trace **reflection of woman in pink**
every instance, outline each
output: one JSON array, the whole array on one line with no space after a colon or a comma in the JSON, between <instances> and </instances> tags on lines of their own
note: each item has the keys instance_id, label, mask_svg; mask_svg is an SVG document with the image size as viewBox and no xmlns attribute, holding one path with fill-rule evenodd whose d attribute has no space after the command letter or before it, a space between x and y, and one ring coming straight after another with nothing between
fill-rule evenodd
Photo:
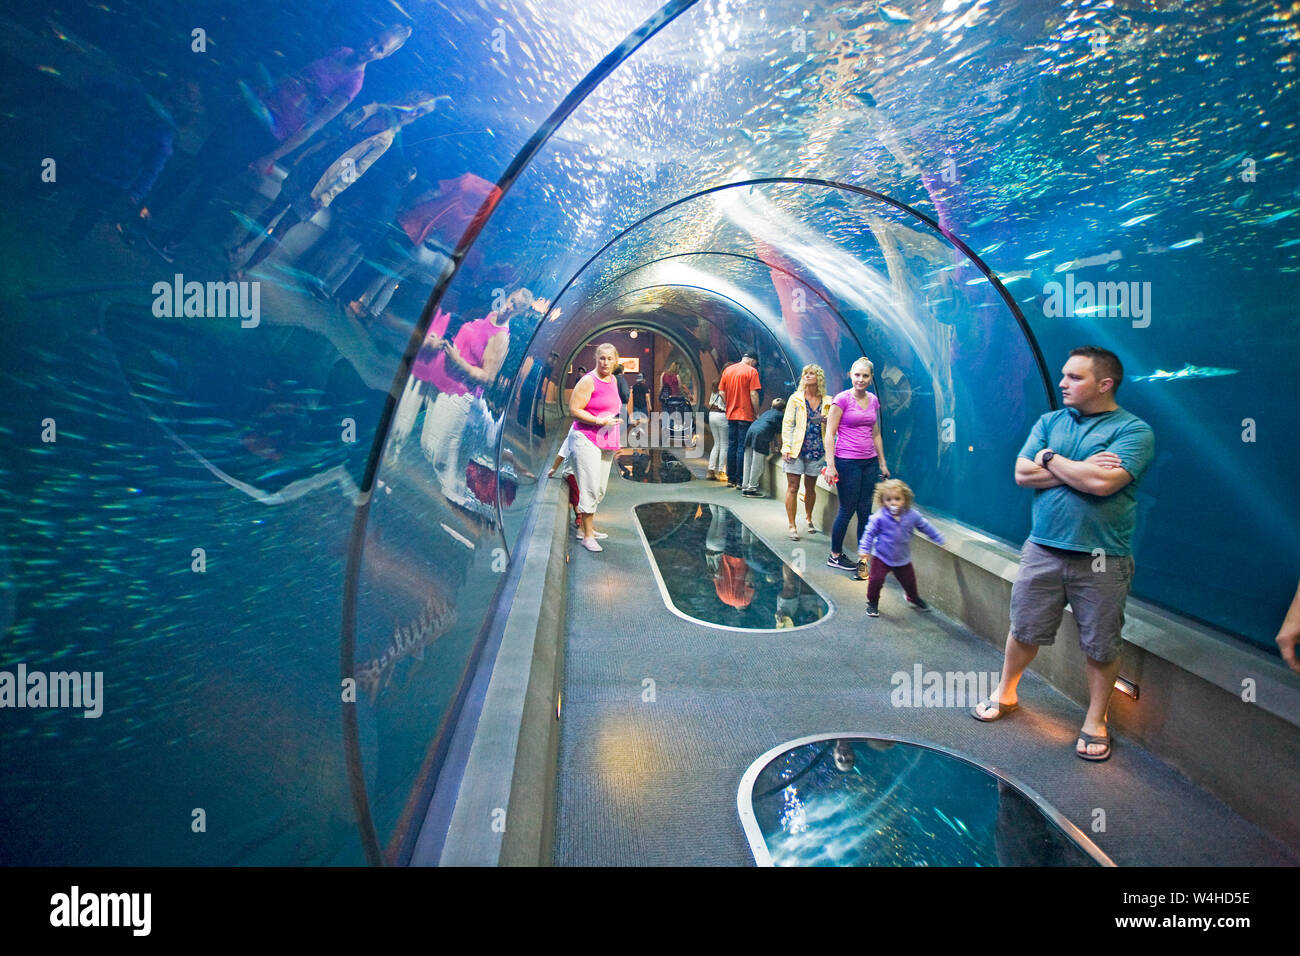
<instances>
[{"instance_id":1,"label":"reflection of woman in pink","mask_svg":"<svg viewBox=\"0 0 1300 956\"><path fill-rule=\"evenodd\" d=\"M349 303L348 312L355 317L376 318L382 314L402 280L419 269L436 282L444 270L451 267L454 250L465 233L481 224L501 197L500 188L473 174L467 173L450 180L441 181L438 187L415 198L409 207L399 213L397 223L409 242L398 257L387 263L387 269L379 274L359 298Z\"/></svg>"},{"instance_id":2,"label":"reflection of woman in pink","mask_svg":"<svg viewBox=\"0 0 1300 956\"><path fill-rule=\"evenodd\" d=\"M452 503L463 504L469 495L460 458L461 444L471 408L486 386L493 384L508 352L510 336L509 321L531 307L533 298L530 290L520 289L510 295L500 309L484 318L463 325L450 343L446 338L430 337L425 343L438 351L430 365L429 380L440 392L426 416L421 435L421 446L433 465L443 493Z\"/></svg>"},{"instance_id":3,"label":"reflection of woman in pink","mask_svg":"<svg viewBox=\"0 0 1300 956\"><path fill-rule=\"evenodd\" d=\"M612 344L604 343L596 347L596 368L579 380L570 397L570 412L575 420L571 432L571 456L579 490L579 502L577 507L584 548L596 553L603 550L596 537L605 537L594 530L594 515L605 494L614 455L620 446L619 425L620 396L614 378L613 371L618 362L618 352Z\"/></svg>"},{"instance_id":4,"label":"reflection of woman in pink","mask_svg":"<svg viewBox=\"0 0 1300 956\"><path fill-rule=\"evenodd\" d=\"M388 439L387 463L395 462L413 429L421 408L438 394L433 383L433 368L446 340L444 337L451 317L450 313L438 310L431 324L423 344L417 355L403 393L395 412Z\"/></svg>"}]
</instances>

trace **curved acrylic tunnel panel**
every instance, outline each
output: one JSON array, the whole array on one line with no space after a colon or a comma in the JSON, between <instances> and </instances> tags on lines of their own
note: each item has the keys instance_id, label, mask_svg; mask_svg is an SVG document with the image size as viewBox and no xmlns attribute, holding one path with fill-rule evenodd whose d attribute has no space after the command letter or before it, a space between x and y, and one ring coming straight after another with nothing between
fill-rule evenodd
<instances>
[{"instance_id":1,"label":"curved acrylic tunnel panel","mask_svg":"<svg viewBox=\"0 0 1300 956\"><path fill-rule=\"evenodd\" d=\"M501 542L478 516L410 497L376 504L361 599L369 620L353 651L360 688L355 734L340 734L339 624L350 530L370 449L403 347L434 282L427 270L406 276L381 318L361 322L311 293L340 229L389 225L372 199L382 166L370 169L336 205L283 236L283 245L248 271L230 309L213 310L211 284L233 279L223 247L249 236L276 184L251 180L206 187L203 215L181 216L189 184L214 150L251 143L241 165L257 155L256 123L238 89L287 76L342 45L355 47L398 14L389 3L287 3L230 10L212 22L208 54L188 48L195 11L157 2L91 7L5 9L2 166L15 184L4 221L3 366L4 423L0 619L5 631L0 670L82 671L103 675L96 720L58 709L4 709L0 837L6 862L107 865L357 863L367 859L357 835L371 826L348 783L352 756L390 860L407 848L418 797L431 777L500 574L472 561ZM650 3L609 5L575 20L525 6L503 12L423 2L410 41L390 59L371 64L354 105L403 102L416 91L444 94L433 114L396 137L385 161L417 167L416 192L471 174L489 185L583 74L656 8ZM147 196L156 230L193 227L166 262L133 232L120 166L139 161L153 140L163 167ZM345 303L399 263L379 245L336 292ZM391 470L395 484L424 482L416 430L416 453ZM46 441L27 442L27 422L46 420ZM461 233L449 224L434 239L453 247ZM209 290L191 310L186 282ZM169 134L158 122L164 111L180 128ZM220 131L227 114L243 128Z\"/></svg>"},{"instance_id":2,"label":"curved acrylic tunnel panel","mask_svg":"<svg viewBox=\"0 0 1300 956\"><path fill-rule=\"evenodd\" d=\"M611 244L554 303L561 313L571 308L584 317L616 314L627 297L649 288L688 286L708 288L736 303L775 338L784 356L767 358L760 366L768 396L791 392L795 373L806 361L824 366L831 390L847 387L847 368L866 353L877 366L876 387L885 411L882 427L891 466L931 506L1007 539L1024 535L1026 514L1006 510L996 495L1032 421L1050 406L1047 387L1019 319L978 267L925 220L875 197L822 183L769 183L726 188L693 198L645 221ZM702 350L713 350L717 363L738 358L745 343L733 333L730 348L721 348L698 334ZM703 245L709 253L687 253Z\"/></svg>"},{"instance_id":3,"label":"curved acrylic tunnel panel","mask_svg":"<svg viewBox=\"0 0 1300 956\"><path fill-rule=\"evenodd\" d=\"M894 18L866 10L697 4L645 44L577 109L517 184L546 200L520 203L511 236L527 239L539 288L551 290L619 232L701 189L767 176L815 178L863 186L924 212L978 252L1012 292L1038 341L1053 384L1069 348L1088 343L1116 349L1127 368L1121 403L1153 424L1159 450L1141 490L1135 592L1270 647L1300 560L1300 517L1282 478L1295 464L1296 449L1280 441L1258 441L1254 427L1267 420L1288 433L1298 425L1285 367L1270 356L1294 353L1298 334L1283 305L1296 297L1294 127L1295 83L1270 75L1292 29L1264 3L1234 50L1212 5L1192 4L1151 16L1032 3L904 9ZM880 339L878 318L863 310L847 322L871 357L895 361L890 377L919 375L908 452L922 432L934 436L928 462L908 465L924 502L1017 543L1028 525L1028 496L1006 478L1033 414L1046 408L1030 367L1002 350L1000 304L982 277L958 263L925 304L942 326L945 290L954 293L948 336L950 370L926 362L936 343L899 334ZM567 318L612 275L679 252L741 251L712 241L722 214L673 206L611 248L615 265L580 279L581 299L560 304ZM1198 532L1206 491L1199 482L1167 479L1170 468L1247 481L1255 507L1215 538ZM1241 582L1204 582L1202 569L1227 541L1251 568ZM801 228L831 237L839 226L809 201ZM885 247L860 250L870 269L890 276ZM921 423L918 399L940 412L945 388L953 414ZM901 237L928 230L873 210ZM941 465L965 456L975 465L963 479ZM864 211L839 219L861 237ZM1220 103L1214 124L1191 103ZM1255 173L1262 157L1271 157L1269 183ZM919 255L900 241L900 262ZM1283 507L1279 535L1268 515ZM833 278L799 273L811 286ZM903 270L930 283L926 268ZM1280 557L1261 541L1279 541Z\"/></svg>"}]
</instances>

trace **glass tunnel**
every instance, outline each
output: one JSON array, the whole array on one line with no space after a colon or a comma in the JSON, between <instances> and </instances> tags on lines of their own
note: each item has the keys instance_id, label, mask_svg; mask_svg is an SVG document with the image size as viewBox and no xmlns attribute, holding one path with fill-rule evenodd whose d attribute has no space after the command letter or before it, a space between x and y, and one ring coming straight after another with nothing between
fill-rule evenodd
<instances>
[{"instance_id":1,"label":"glass tunnel","mask_svg":"<svg viewBox=\"0 0 1300 956\"><path fill-rule=\"evenodd\" d=\"M1295 684L1274 644L1300 573L1295 384L1300 257L1296 8L1280 4L930 0L855 3L355 0L242 5L128 0L101 4L4 4L1 160L12 188L3 222L3 567L0 707L0 861L10 865L409 865L435 794L459 769L456 744L511 602L511 581L546 522L547 471L568 428L568 398L607 340L658 407L669 391L701 422L722 369L754 352L764 404L797 391L804 366L821 366L831 395L848 388L854 360L870 357L888 461L926 514L1014 552L1029 534L1032 493L1013 482L1014 460L1038 418L1061 407L1061 368L1076 345L1112 349L1126 369L1117 401L1155 431L1155 459L1139 486L1132 595ZM705 450L655 459L678 478L622 483L637 502L712 501ZM899 728L846 726L847 718L778 734L734 764L729 813L742 769L761 752L809 734L867 736ZM22 692L23 673L83 673L81 708ZM638 571L619 572L631 605L661 605L642 551ZM810 645L816 609L755 639ZM861 605L831 595L826 628L863 631ZM805 539L807 592L818 594L825 533ZM596 567L579 547L569 574ZM587 666L571 642L565 667ZM621 588L596 576L577 588Z\"/></svg>"}]
</instances>

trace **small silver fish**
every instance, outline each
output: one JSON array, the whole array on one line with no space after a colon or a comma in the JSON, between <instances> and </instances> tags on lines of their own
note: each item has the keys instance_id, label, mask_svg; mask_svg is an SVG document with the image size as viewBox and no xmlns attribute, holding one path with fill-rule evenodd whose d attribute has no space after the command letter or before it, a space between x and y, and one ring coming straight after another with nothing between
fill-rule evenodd
<instances>
[{"instance_id":1,"label":"small silver fish","mask_svg":"<svg viewBox=\"0 0 1300 956\"><path fill-rule=\"evenodd\" d=\"M1257 222L1256 224L1270 224L1287 218L1297 212L1297 208L1293 208L1269 216Z\"/></svg>"},{"instance_id":2,"label":"small silver fish","mask_svg":"<svg viewBox=\"0 0 1300 956\"><path fill-rule=\"evenodd\" d=\"M1133 381L1161 381L1194 378L1216 377L1237 374L1239 370L1210 367L1201 367L1189 364L1185 364L1184 368L1175 372L1158 369L1152 374L1133 377Z\"/></svg>"},{"instance_id":3,"label":"small silver fish","mask_svg":"<svg viewBox=\"0 0 1300 956\"><path fill-rule=\"evenodd\" d=\"M1123 211L1131 207L1135 206L1148 200L1154 198L1154 194L1149 194L1130 201L1118 207L1116 211Z\"/></svg>"}]
</instances>

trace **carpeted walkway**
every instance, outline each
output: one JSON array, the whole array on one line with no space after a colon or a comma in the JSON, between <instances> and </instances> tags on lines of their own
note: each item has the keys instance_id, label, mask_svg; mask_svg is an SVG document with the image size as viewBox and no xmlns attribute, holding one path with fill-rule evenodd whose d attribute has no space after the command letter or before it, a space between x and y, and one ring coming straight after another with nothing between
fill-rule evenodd
<instances>
[{"instance_id":1,"label":"carpeted walkway","mask_svg":"<svg viewBox=\"0 0 1300 956\"><path fill-rule=\"evenodd\" d=\"M921 615L908 608L891 576L881 600L881 618L865 618L865 584L826 567L827 534L788 541L782 503L771 499L748 499L716 482L700 480L674 485L631 483L614 473L597 524L610 535L601 554L590 554L571 540L563 709L559 760L555 864L560 865L753 865L736 809L737 785L749 763L777 744L814 733L888 733L946 747L1021 779L1089 835L1118 865L1297 865L1300 857L1121 735L1110 762L1086 764L1072 753L1083 710L1030 672L1021 683L1021 710L1001 723L982 724L957 708L895 708L890 701L892 673L902 670L998 671L1001 653L938 613ZM669 612L660 596L631 508L649 500L691 500L726 505L788 561L804 549L805 576L834 606L831 614L813 627L785 632L740 633L695 625ZM1105 809L1106 832L1091 832L1095 808Z\"/></svg>"}]
</instances>

